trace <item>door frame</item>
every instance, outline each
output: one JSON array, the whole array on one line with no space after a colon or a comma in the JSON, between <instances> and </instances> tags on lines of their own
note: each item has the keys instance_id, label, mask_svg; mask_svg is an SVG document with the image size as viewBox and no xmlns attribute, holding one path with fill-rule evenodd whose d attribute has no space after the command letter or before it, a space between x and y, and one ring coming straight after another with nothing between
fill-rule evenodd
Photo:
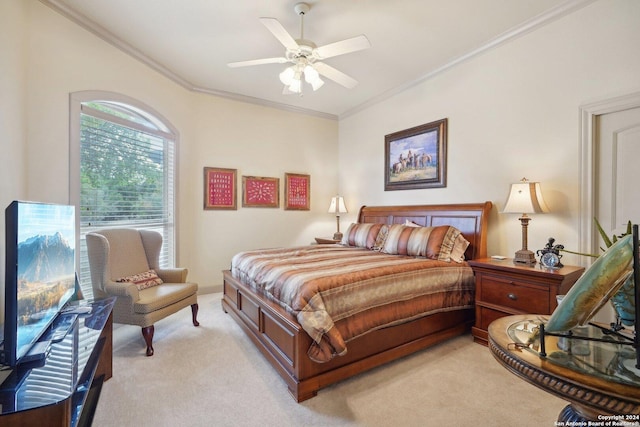
<instances>
[{"instance_id":1,"label":"door frame","mask_svg":"<svg viewBox=\"0 0 640 427\"><path fill-rule=\"evenodd\" d=\"M597 117L604 114L612 113L640 107L640 91L585 104L579 107L580 113L580 208L579 227L580 237L579 241L580 253L592 253L595 247L596 227L592 220L596 211L595 189L596 183L595 171L597 156L596 134L595 129ZM592 260L588 257L582 257L582 264L588 264Z\"/></svg>"}]
</instances>

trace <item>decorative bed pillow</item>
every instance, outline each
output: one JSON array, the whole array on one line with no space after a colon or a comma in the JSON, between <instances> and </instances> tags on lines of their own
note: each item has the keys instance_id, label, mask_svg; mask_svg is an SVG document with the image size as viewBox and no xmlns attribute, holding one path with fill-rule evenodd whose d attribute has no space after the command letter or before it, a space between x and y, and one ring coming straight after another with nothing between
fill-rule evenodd
<instances>
[{"instance_id":1,"label":"decorative bed pillow","mask_svg":"<svg viewBox=\"0 0 640 427\"><path fill-rule=\"evenodd\" d=\"M380 251L382 248L386 239L388 233L389 227L389 226L385 224L380 229L377 236L376 237L374 245L372 249L376 251Z\"/></svg>"},{"instance_id":2,"label":"decorative bed pillow","mask_svg":"<svg viewBox=\"0 0 640 427\"><path fill-rule=\"evenodd\" d=\"M452 254L457 238L461 233L459 230L452 226L420 227L407 226L400 224L394 224L389 227L388 234L380 252L391 254L395 254L429 258L434 260L449 261L452 259ZM455 256L459 261L460 258L459 249L457 249Z\"/></svg>"},{"instance_id":3,"label":"decorative bed pillow","mask_svg":"<svg viewBox=\"0 0 640 427\"><path fill-rule=\"evenodd\" d=\"M119 278L115 282L128 282L136 284L137 288L140 290L159 285L163 283L162 279L160 279L155 271L152 268L151 270L141 273Z\"/></svg>"},{"instance_id":4,"label":"decorative bed pillow","mask_svg":"<svg viewBox=\"0 0 640 427\"><path fill-rule=\"evenodd\" d=\"M383 225L384 224L372 223L357 223L359 224L352 223L344 234L341 244L347 246L352 246L372 249L376 243L376 239Z\"/></svg>"},{"instance_id":5,"label":"decorative bed pillow","mask_svg":"<svg viewBox=\"0 0 640 427\"><path fill-rule=\"evenodd\" d=\"M459 263L463 262L465 259L465 254L466 250L470 243L466 240L462 234L459 234L455 239L453 248L450 256L452 261Z\"/></svg>"}]
</instances>

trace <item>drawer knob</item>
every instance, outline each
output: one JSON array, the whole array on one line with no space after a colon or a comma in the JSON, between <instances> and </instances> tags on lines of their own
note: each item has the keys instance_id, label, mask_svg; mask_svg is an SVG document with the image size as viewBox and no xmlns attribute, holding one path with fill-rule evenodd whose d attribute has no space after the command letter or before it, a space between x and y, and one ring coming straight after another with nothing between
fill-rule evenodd
<instances>
[{"instance_id":1,"label":"drawer knob","mask_svg":"<svg viewBox=\"0 0 640 427\"><path fill-rule=\"evenodd\" d=\"M509 299L514 300L514 301L518 299L517 295L513 293L509 293L507 296Z\"/></svg>"}]
</instances>

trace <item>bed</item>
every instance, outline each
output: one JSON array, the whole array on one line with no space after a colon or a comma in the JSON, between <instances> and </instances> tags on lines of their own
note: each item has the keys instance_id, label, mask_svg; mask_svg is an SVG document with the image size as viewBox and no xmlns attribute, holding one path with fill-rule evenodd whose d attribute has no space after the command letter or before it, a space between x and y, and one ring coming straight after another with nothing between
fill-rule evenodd
<instances>
[{"instance_id":1,"label":"bed","mask_svg":"<svg viewBox=\"0 0 640 427\"><path fill-rule=\"evenodd\" d=\"M343 333L347 330L352 334L343 340L333 339L329 333L321 339L313 334L304 316L291 310L293 303L280 301L273 295L288 292L258 289L250 277L241 270L241 253L233 257L237 265L223 272L223 288L222 307L241 327L285 382L290 393L296 401L300 402L315 396L321 388L394 360L468 331L474 322L473 289L470 302L467 276L464 301L456 299L450 307L442 309L431 309L419 315L409 315L401 321L382 321L377 325L362 329L336 321L332 331L340 328ZM361 207L358 217L358 224L394 225L409 224L440 229L455 228L468 244L464 253L465 260L486 257L487 218L492 207L491 202L469 204ZM296 254L303 253L316 260L335 250L346 250L339 245L318 245L307 248L295 248ZM419 265L413 256L378 254L378 259L396 258L408 264ZM447 264L458 264L455 269L471 271L466 262L457 263L434 260L436 265L443 268ZM253 257L272 256L271 252L249 251ZM290 269L303 268L293 264L301 261L292 256ZM352 287L346 292L341 295L351 295ZM312 324L319 316L312 315ZM382 242L371 242L374 247ZM358 257L365 254L356 251Z\"/></svg>"}]
</instances>

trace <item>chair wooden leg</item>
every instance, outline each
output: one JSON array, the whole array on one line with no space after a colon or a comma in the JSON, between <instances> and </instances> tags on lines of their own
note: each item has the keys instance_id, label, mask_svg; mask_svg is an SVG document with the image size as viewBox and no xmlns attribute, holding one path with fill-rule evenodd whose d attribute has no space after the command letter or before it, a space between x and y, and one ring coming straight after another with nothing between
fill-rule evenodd
<instances>
[{"instance_id":1,"label":"chair wooden leg","mask_svg":"<svg viewBox=\"0 0 640 427\"><path fill-rule=\"evenodd\" d=\"M198 321L197 320L197 315L199 307L197 303L191 305L192 313L192 321L194 326L198 326L200 325Z\"/></svg>"},{"instance_id":2,"label":"chair wooden leg","mask_svg":"<svg viewBox=\"0 0 640 427\"><path fill-rule=\"evenodd\" d=\"M142 334L144 338L145 342L147 346L146 352L146 356L151 356L154 354L154 350L152 346L152 344L154 333L154 325L150 325L152 326L144 327L142 329Z\"/></svg>"}]
</instances>

